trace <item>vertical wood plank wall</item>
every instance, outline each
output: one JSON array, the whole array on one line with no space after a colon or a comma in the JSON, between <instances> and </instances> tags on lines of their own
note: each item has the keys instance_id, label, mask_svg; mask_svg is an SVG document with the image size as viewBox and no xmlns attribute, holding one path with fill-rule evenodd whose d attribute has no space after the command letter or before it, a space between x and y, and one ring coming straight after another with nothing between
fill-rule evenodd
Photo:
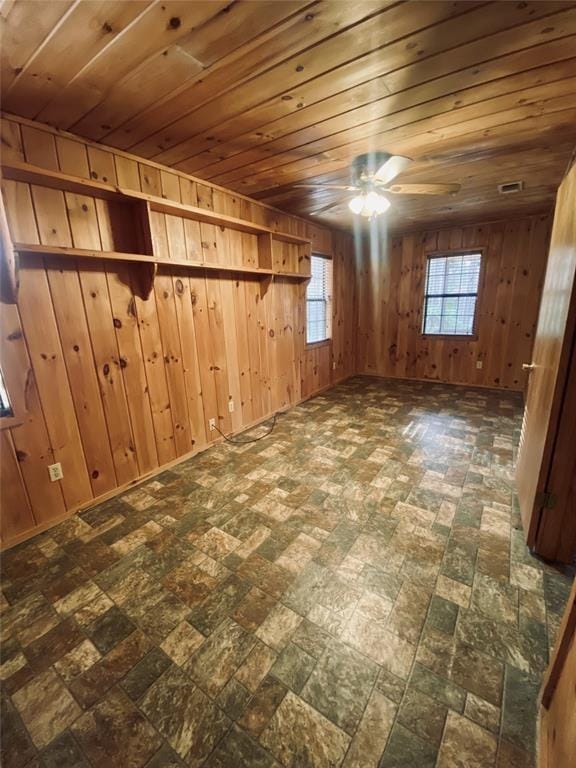
<instances>
[{"instance_id":1,"label":"vertical wood plank wall","mask_svg":"<svg viewBox=\"0 0 576 768\"><path fill-rule=\"evenodd\" d=\"M514 220L417 232L391 237L375 232L370 240L364 240L358 258L357 288L358 304L357 372L392 377L431 380L524 391L526 376L521 363L530 361L545 270L552 218L548 213ZM451 253L476 248L482 249L483 265L478 305L477 336L473 339L422 336L421 332L423 296L428 253Z\"/></svg>"},{"instance_id":2,"label":"vertical wood plank wall","mask_svg":"<svg viewBox=\"0 0 576 768\"><path fill-rule=\"evenodd\" d=\"M19 119L5 119L2 128L3 159L22 161L85 178L91 178L233 215L292 234L311 237L314 251L331 254L334 266L333 339L327 346L305 348L305 282L276 277L269 286L254 275L161 266L148 299L139 297L133 267L124 263L36 256L21 259L18 304L1 304L0 358L10 394L25 403L24 423L1 431L1 540L3 547L44 528L78 508L209 444L218 434L209 430L208 419L216 418L223 433L235 432L354 373L355 272L352 237L333 232L173 171ZM98 250L112 250L106 243L113 229L116 239L122 217L105 210L102 201L18 182L4 181L3 192L12 239L20 242L65 245ZM252 263L256 237L162 214L154 215L152 236L164 258L193 258L193 249L217 247L219 263ZM64 478L50 483L47 465L61 461Z\"/></svg>"}]
</instances>

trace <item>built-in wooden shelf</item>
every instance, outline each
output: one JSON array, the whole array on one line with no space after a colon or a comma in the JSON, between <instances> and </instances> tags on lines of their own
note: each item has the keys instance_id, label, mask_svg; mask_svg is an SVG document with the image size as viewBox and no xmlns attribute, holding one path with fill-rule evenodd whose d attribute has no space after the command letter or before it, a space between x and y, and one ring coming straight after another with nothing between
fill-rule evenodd
<instances>
[{"instance_id":1,"label":"built-in wooden shelf","mask_svg":"<svg viewBox=\"0 0 576 768\"><path fill-rule=\"evenodd\" d=\"M300 280L310 279L311 239L278 231L259 224L205 209L90 179L83 179L53 170L40 168L26 163L15 162L1 167L5 179L53 189L65 193L95 198L99 227L103 221L107 239L102 241L103 250L30 243L14 243L14 251L21 256L34 255L127 262L131 263L137 292L145 299L150 294L158 266L169 266L197 270L216 270L268 278L279 277ZM206 260L177 259L165 258L164 249L156 243L152 233L152 214L164 214L241 232L257 236L256 264L217 263ZM70 213L70 206L79 205L66 197L66 206ZM87 213L90 209L83 204L81 208Z\"/></svg>"},{"instance_id":2,"label":"built-in wooden shelf","mask_svg":"<svg viewBox=\"0 0 576 768\"><path fill-rule=\"evenodd\" d=\"M258 235L269 234L276 240L295 244L310 245L311 239L287 233L275 231L268 227L234 217L197 207L121 187L100 182L90 179L84 179L52 170L44 169L25 163L2 164L3 176L7 179L50 187L66 192L72 192L116 201L121 198L129 200L139 200L149 202L151 210L194 220Z\"/></svg>"},{"instance_id":3,"label":"built-in wooden shelf","mask_svg":"<svg viewBox=\"0 0 576 768\"><path fill-rule=\"evenodd\" d=\"M167 266L183 268L193 270L224 271L249 275L253 275L264 278L278 277L300 280L308 280L309 276L294 272L282 272L255 266L207 263L181 259L161 259L151 255L111 251L102 251L69 247L35 244L13 243L14 252L25 258L33 256L62 257L72 259L96 259L114 262L128 262L141 265L137 275L138 292L141 297L146 299L150 293L158 266Z\"/></svg>"}]
</instances>

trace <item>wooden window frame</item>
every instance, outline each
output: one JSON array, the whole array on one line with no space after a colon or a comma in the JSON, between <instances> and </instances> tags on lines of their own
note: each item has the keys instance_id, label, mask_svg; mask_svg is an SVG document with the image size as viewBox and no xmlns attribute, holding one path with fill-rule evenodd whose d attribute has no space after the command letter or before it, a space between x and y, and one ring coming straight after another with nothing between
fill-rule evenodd
<instances>
[{"instance_id":1,"label":"wooden window frame","mask_svg":"<svg viewBox=\"0 0 576 768\"><path fill-rule=\"evenodd\" d=\"M308 305L307 288L305 297L306 307L306 349L312 349L325 346L332 344L333 322L332 314L333 310L333 298L334 276L333 274L334 264L333 258L331 254L316 252L312 252L310 259L310 270L312 273L312 260L314 257L323 259L331 263L331 268L330 272L331 284L328 299L325 300L327 305L326 323L329 334L326 338L312 342L307 342L308 334L308 320L307 303Z\"/></svg>"},{"instance_id":2,"label":"wooden window frame","mask_svg":"<svg viewBox=\"0 0 576 768\"><path fill-rule=\"evenodd\" d=\"M421 304L422 310L422 320L420 326L420 336L426 340L451 340L459 342L478 341L479 307L482 300L485 270L486 250L484 247L470 247L464 249L435 251L426 253L425 277ZM472 254L480 254L480 266L476 296L473 325L471 334L451 334L441 333L437 334L424 332L424 325L426 316L424 310L426 305L427 293L426 294L429 260L439 258L449 258L453 256L469 255Z\"/></svg>"}]
</instances>

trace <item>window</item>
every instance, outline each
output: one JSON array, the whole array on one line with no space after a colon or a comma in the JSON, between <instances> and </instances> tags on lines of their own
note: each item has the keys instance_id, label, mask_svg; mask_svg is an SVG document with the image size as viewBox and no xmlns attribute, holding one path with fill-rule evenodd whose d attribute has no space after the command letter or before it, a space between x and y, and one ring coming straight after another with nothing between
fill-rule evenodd
<instances>
[{"instance_id":1,"label":"window","mask_svg":"<svg viewBox=\"0 0 576 768\"><path fill-rule=\"evenodd\" d=\"M330 258L312 254L311 260L311 278L308 284L306 296L307 322L307 344L316 343L329 339L331 335L332 295L332 262Z\"/></svg>"},{"instance_id":2,"label":"window","mask_svg":"<svg viewBox=\"0 0 576 768\"><path fill-rule=\"evenodd\" d=\"M422 333L433 335L450 335L469 336L474 335L476 309L481 262L481 253L466 253L450 256L432 256L428 257L423 314Z\"/></svg>"},{"instance_id":3,"label":"window","mask_svg":"<svg viewBox=\"0 0 576 768\"><path fill-rule=\"evenodd\" d=\"M12 409L6 388L4 382L3 376L0 370L0 417L10 416L14 415Z\"/></svg>"}]
</instances>

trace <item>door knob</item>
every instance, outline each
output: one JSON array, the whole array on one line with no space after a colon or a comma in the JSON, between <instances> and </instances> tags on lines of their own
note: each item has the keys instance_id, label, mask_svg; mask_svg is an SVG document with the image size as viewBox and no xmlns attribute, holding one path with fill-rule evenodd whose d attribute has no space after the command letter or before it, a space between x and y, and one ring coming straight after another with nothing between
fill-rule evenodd
<instances>
[{"instance_id":1,"label":"door knob","mask_svg":"<svg viewBox=\"0 0 576 768\"><path fill-rule=\"evenodd\" d=\"M535 363L523 363L522 366L523 370L530 371L534 370L537 367Z\"/></svg>"}]
</instances>

